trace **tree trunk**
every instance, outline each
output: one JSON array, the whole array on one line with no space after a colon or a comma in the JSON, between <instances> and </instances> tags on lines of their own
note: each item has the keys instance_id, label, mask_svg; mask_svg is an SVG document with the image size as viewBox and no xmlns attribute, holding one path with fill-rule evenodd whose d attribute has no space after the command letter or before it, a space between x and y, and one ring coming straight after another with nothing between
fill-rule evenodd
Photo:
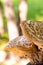
<instances>
[{"instance_id":1,"label":"tree trunk","mask_svg":"<svg viewBox=\"0 0 43 65\"><path fill-rule=\"evenodd\" d=\"M3 21L2 12L1 8L2 9L0 5L0 34L1 36L4 32L4 28Z\"/></svg>"},{"instance_id":2,"label":"tree trunk","mask_svg":"<svg viewBox=\"0 0 43 65\"><path fill-rule=\"evenodd\" d=\"M19 36L18 30L16 25L15 14L13 8L12 0L4 0L4 5L5 11L5 15L7 19L7 25L9 37L9 40L11 40Z\"/></svg>"},{"instance_id":3,"label":"tree trunk","mask_svg":"<svg viewBox=\"0 0 43 65\"><path fill-rule=\"evenodd\" d=\"M19 17L18 22L19 34L22 35L20 26L20 22L25 21L26 21L27 16L27 12L28 8L27 1L25 0L20 0L19 9Z\"/></svg>"},{"instance_id":4,"label":"tree trunk","mask_svg":"<svg viewBox=\"0 0 43 65\"><path fill-rule=\"evenodd\" d=\"M27 1L25 0L20 0L19 9L19 11L20 21L26 21L27 15L27 7L28 9Z\"/></svg>"}]
</instances>

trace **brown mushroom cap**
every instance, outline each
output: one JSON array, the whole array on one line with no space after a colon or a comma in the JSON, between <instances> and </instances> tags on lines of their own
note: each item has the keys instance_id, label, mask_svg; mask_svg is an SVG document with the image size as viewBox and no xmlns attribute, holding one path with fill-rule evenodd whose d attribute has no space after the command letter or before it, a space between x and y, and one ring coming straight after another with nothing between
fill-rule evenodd
<instances>
[{"instance_id":1,"label":"brown mushroom cap","mask_svg":"<svg viewBox=\"0 0 43 65\"><path fill-rule=\"evenodd\" d=\"M35 45L31 42L27 40L24 36L20 36L10 42L8 44L5 49L5 50L10 51L11 51L16 54L20 56L26 55L27 53L31 52L35 52L37 50Z\"/></svg>"},{"instance_id":2,"label":"brown mushroom cap","mask_svg":"<svg viewBox=\"0 0 43 65\"><path fill-rule=\"evenodd\" d=\"M29 40L31 41L36 45L41 48L43 48L43 22L39 21L39 22L28 21L30 22L23 21L22 23L21 21L20 27L21 25L22 32L25 37Z\"/></svg>"},{"instance_id":3,"label":"brown mushroom cap","mask_svg":"<svg viewBox=\"0 0 43 65\"><path fill-rule=\"evenodd\" d=\"M33 65L36 65L42 63L43 65L43 51L40 51L32 42L27 40L24 36L20 36L16 38L10 42L8 44L5 49L5 51L13 52L13 53L22 59L26 59L28 62L30 59L30 63Z\"/></svg>"}]
</instances>

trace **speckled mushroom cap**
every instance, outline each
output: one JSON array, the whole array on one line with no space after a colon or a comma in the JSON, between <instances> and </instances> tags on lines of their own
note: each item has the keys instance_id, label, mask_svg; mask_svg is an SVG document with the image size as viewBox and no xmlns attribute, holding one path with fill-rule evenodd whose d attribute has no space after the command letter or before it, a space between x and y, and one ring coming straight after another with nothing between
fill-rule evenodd
<instances>
[{"instance_id":1,"label":"speckled mushroom cap","mask_svg":"<svg viewBox=\"0 0 43 65\"><path fill-rule=\"evenodd\" d=\"M16 38L8 43L5 49L5 51L12 52L16 55L22 59L26 59L28 62L30 59L30 63L33 65L36 65L42 63L43 63L43 51L41 51L35 46L36 45L31 42L32 41L27 40L24 36L20 36Z\"/></svg>"},{"instance_id":2,"label":"speckled mushroom cap","mask_svg":"<svg viewBox=\"0 0 43 65\"><path fill-rule=\"evenodd\" d=\"M20 36L18 37L13 40L9 42L5 49L5 50L10 51L20 56L22 56L29 52L35 52L36 51L36 47L33 43L29 41L23 36Z\"/></svg>"},{"instance_id":3,"label":"speckled mushroom cap","mask_svg":"<svg viewBox=\"0 0 43 65\"><path fill-rule=\"evenodd\" d=\"M24 21L23 22L22 21L20 25L23 33L23 34L27 39L28 40L32 41L34 44L41 48L43 48L43 22L39 21L40 22L37 22L33 21L35 22L31 21L27 21L29 22Z\"/></svg>"}]
</instances>

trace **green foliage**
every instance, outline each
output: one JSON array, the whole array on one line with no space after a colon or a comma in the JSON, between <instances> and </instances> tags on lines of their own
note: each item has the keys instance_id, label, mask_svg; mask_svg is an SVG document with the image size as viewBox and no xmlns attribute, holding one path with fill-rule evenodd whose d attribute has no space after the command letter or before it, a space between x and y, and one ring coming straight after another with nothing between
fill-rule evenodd
<instances>
[{"instance_id":1,"label":"green foliage","mask_svg":"<svg viewBox=\"0 0 43 65\"><path fill-rule=\"evenodd\" d=\"M16 15L15 16L18 23L18 10L19 4L19 0L13 0L14 10L14 11Z\"/></svg>"},{"instance_id":2,"label":"green foliage","mask_svg":"<svg viewBox=\"0 0 43 65\"><path fill-rule=\"evenodd\" d=\"M33 20L43 20L43 0L27 0L28 5L28 9L27 20L30 20L28 19ZM16 16L16 20L18 17L18 12L19 0L13 0L14 9ZM0 0L3 4L3 2L5 0Z\"/></svg>"},{"instance_id":3,"label":"green foliage","mask_svg":"<svg viewBox=\"0 0 43 65\"><path fill-rule=\"evenodd\" d=\"M43 0L28 0L28 12L27 19L36 20L43 20L42 17L43 19Z\"/></svg>"},{"instance_id":4,"label":"green foliage","mask_svg":"<svg viewBox=\"0 0 43 65\"><path fill-rule=\"evenodd\" d=\"M1 36L0 34L0 39L4 40L2 39L8 39L7 27L7 22L6 18L4 14L4 6L3 1L0 1L0 7L2 11L2 16L4 25L5 33Z\"/></svg>"},{"instance_id":5,"label":"green foliage","mask_svg":"<svg viewBox=\"0 0 43 65\"><path fill-rule=\"evenodd\" d=\"M30 20L28 19L33 20L38 20L42 21L43 19L43 0L27 0L28 5L28 9L27 20ZM13 0L14 8L16 15L16 19L18 16L17 17L18 13L19 0Z\"/></svg>"}]
</instances>

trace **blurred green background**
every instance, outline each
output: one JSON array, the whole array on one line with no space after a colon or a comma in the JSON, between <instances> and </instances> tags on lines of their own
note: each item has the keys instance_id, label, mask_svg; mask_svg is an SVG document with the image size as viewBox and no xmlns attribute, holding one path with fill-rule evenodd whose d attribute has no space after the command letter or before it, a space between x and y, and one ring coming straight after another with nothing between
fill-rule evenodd
<instances>
[{"instance_id":1,"label":"blurred green background","mask_svg":"<svg viewBox=\"0 0 43 65\"><path fill-rule=\"evenodd\" d=\"M28 19L32 20L36 20L41 21L43 20L43 0L27 0L28 6L28 10L27 19L30 20ZM19 0L13 0L14 8L17 15L18 11Z\"/></svg>"},{"instance_id":2,"label":"blurred green background","mask_svg":"<svg viewBox=\"0 0 43 65\"><path fill-rule=\"evenodd\" d=\"M27 20L42 21L43 21L43 0L27 0L28 8ZM4 7L3 1L5 0L1 0L2 6L2 10L4 23L5 32L1 37L0 35L0 39L1 43L0 41L1 45L0 43L1 46L3 42L4 43L8 41L8 37L7 26L7 21L4 15L4 9L3 5ZM14 9L16 16L16 21L18 18L18 12L19 0L13 0Z\"/></svg>"}]
</instances>

